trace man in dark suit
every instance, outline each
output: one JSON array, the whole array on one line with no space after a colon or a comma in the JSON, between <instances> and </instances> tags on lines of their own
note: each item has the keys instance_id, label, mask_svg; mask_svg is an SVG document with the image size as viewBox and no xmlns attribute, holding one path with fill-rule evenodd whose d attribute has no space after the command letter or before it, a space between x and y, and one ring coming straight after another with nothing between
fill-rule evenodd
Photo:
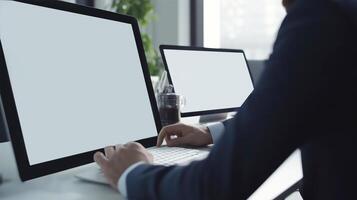
<instances>
[{"instance_id":1,"label":"man in dark suit","mask_svg":"<svg viewBox=\"0 0 357 200\"><path fill-rule=\"evenodd\" d=\"M208 126L196 127L179 124L164 128L160 134L158 146L165 137L169 146L174 146L183 144L204 145L214 142L215 144L207 159L194 162L187 166L174 166L168 167L151 165L152 157L142 146L136 143L131 143L115 148L106 148L106 155L97 152L94 157L113 186L132 199L247 199L296 148L302 148L303 168L304 172L303 195L304 199L356 199L357 163L357 91L356 87L357 73L357 0L297 0L289 9L288 15L282 24L275 43L272 55L267 63L267 67L255 89L242 106L235 118L225 123L223 135L215 139ZM177 135L173 140L169 135Z\"/></svg>"}]
</instances>

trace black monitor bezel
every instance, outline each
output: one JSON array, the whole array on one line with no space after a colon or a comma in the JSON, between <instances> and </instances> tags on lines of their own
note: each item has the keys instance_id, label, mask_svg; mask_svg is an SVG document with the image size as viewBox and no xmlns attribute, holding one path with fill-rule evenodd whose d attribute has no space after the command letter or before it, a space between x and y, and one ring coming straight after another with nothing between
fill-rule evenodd
<instances>
[{"instance_id":1,"label":"black monitor bezel","mask_svg":"<svg viewBox=\"0 0 357 200\"><path fill-rule=\"evenodd\" d=\"M165 69L167 73L169 84L173 84L171 77L169 68L166 59L165 55L164 50L175 50L196 51L201 51L220 52L225 52L242 53L246 62L250 77L253 86L254 88L254 85L250 68L245 55L244 51L240 49L215 48L197 47L190 46L172 45L160 45L160 51L164 65ZM216 109L207 110L188 112L181 112L181 117L189 117L213 114L225 113L239 111L237 110L241 107L228 107L230 108Z\"/></svg>"},{"instance_id":2,"label":"black monitor bezel","mask_svg":"<svg viewBox=\"0 0 357 200\"><path fill-rule=\"evenodd\" d=\"M12 89L2 45L0 39L0 93L11 139L21 180L24 181L36 178L83 165L88 164L93 162L93 154L98 151L103 151L103 149L99 149L71 156L33 165L30 165L27 154L18 114ZM141 64L150 101L158 134L161 129L161 125L160 118L153 89L151 80L145 55L139 28L138 24L136 19L132 17L102 10L87 7L65 2L57 1L31 0L11 0L17 2L54 9L89 16L131 24L134 33ZM147 147L155 146L157 138L156 136L136 141Z\"/></svg>"}]
</instances>

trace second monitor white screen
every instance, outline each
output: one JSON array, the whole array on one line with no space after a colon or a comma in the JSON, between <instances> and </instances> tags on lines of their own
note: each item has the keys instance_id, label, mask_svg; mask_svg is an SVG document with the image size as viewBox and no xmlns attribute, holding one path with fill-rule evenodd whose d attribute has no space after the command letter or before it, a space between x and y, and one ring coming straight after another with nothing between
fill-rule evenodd
<instances>
[{"instance_id":1,"label":"second monitor white screen","mask_svg":"<svg viewBox=\"0 0 357 200\"><path fill-rule=\"evenodd\" d=\"M164 51L165 57L176 93L182 95L186 98L186 104L181 113L195 112L222 109L240 107L253 90L253 85L245 58L243 53L237 52L198 51L194 50L178 50L166 49Z\"/></svg>"}]
</instances>

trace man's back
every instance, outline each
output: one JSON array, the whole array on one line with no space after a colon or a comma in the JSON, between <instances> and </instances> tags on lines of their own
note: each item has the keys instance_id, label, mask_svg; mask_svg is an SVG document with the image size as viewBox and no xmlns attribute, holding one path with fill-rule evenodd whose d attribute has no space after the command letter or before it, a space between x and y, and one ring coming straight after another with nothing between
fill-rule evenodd
<instances>
[{"instance_id":1,"label":"man's back","mask_svg":"<svg viewBox=\"0 0 357 200\"><path fill-rule=\"evenodd\" d=\"M323 51L322 48L329 48L328 54L322 55L321 62L316 63L317 66L311 65L311 67L322 68L318 71L305 69L306 76L317 81L315 86L308 84L304 84L304 87L311 88L311 96L315 96L314 106L306 105L306 111L302 112L300 118L304 119L300 123L307 123L299 128L306 134L306 139L301 147L302 153L304 176L303 194L305 199L346 199L351 198L354 183L357 177L357 157L355 153L357 150L357 125L356 121L357 107L357 93L355 80L357 80L357 53L356 49L357 45L357 33L356 29L357 21L357 1L324 1L330 3L321 3L321 0L316 0L305 4L305 8L295 12L296 17L306 18L310 17L308 10L321 14L320 19L314 18L324 23L328 23L332 29L324 28L324 25L316 25L306 32L312 31L316 28L321 28L321 35L319 40L312 41L308 41L308 38L302 37L297 42L303 43L308 42L316 43L314 52L316 53L311 59L319 59L319 52ZM280 32L288 31L294 24L287 24ZM301 66L307 64L306 61L311 62L309 59L305 60L298 60ZM305 1L298 1L297 4L301 4ZM279 45L279 39L276 44Z\"/></svg>"},{"instance_id":2,"label":"man's back","mask_svg":"<svg viewBox=\"0 0 357 200\"><path fill-rule=\"evenodd\" d=\"M302 110L296 118L296 133L304 138L301 145L304 174L303 196L307 199L348 199L354 190L353 183L357 177L357 164L355 152L357 152L357 124L354 117L357 113L357 93L355 80L357 80L357 53L356 49L357 23L357 1L342 0L338 1L318 0L306 1L296 2L280 31L275 47L275 52L281 52L284 48L292 58L284 59L284 55L273 55L270 61L270 66L282 64L273 61L286 62L286 67L296 67L296 74L302 73L303 77L296 83L297 90L311 90L304 95L310 95L312 99L296 96L296 98L301 100L297 106ZM300 34L304 37L295 36L295 40L290 47L283 46L285 41L294 34ZM306 50L306 45L311 49L301 54L298 51ZM298 29L299 23L303 23L304 29ZM294 53L300 54L294 61ZM295 62L296 66L291 66L291 62ZM320 35L314 37L313 33Z\"/></svg>"}]
</instances>

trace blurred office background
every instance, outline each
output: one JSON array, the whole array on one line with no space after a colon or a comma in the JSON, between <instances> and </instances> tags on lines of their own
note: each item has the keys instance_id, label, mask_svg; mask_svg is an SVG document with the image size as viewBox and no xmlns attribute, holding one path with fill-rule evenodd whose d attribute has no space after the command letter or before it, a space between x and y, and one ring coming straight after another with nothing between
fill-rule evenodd
<instances>
[{"instance_id":1,"label":"blurred office background","mask_svg":"<svg viewBox=\"0 0 357 200\"><path fill-rule=\"evenodd\" d=\"M260 65L259 61L266 60L270 55L277 31L285 15L285 13L280 0L148 0L153 4L154 17L146 28L142 30L152 38L153 46L157 51L160 44L190 45L199 46L223 48L232 48L243 49L246 53L248 60L251 60L254 65ZM73 3L77 3L107 10L113 10L112 5L113 0L65 0ZM116 0L118 1L135 3L135 0Z\"/></svg>"}]
</instances>

